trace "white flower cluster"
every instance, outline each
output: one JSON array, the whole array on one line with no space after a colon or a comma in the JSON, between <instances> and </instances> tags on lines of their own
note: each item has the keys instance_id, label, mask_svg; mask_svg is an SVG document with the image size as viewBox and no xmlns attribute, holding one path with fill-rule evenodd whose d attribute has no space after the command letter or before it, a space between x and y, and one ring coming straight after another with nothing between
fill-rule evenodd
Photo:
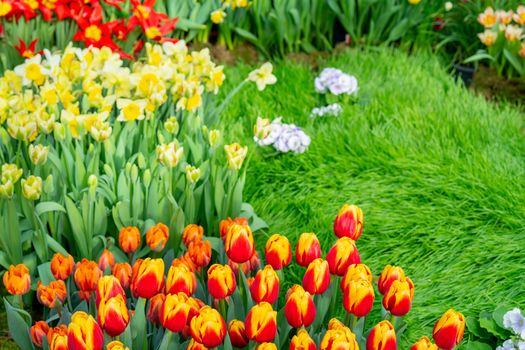
<instances>
[{"instance_id":1,"label":"white flower cluster","mask_svg":"<svg viewBox=\"0 0 525 350\"><path fill-rule=\"evenodd\" d=\"M332 68L325 68L321 73L315 80L315 88L317 92L323 94L328 92L336 96L344 94L351 95L357 94L358 90L358 83L357 79L353 76L345 73L338 69Z\"/></svg>"},{"instance_id":2,"label":"white flower cluster","mask_svg":"<svg viewBox=\"0 0 525 350\"><path fill-rule=\"evenodd\" d=\"M254 130L254 141L261 146L267 146L271 145L278 151L283 153L292 152L297 154L304 153L308 147L311 141L310 137L299 127L294 124L288 124L282 123L282 117L277 117L271 123L268 119L258 118Z\"/></svg>"},{"instance_id":3,"label":"white flower cluster","mask_svg":"<svg viewBox=\"0 0 525 350\"><path fill-rule=\"evenodd\" d=\"M340 104L336 103L335 103L324 106L312 108L311 117L313 118L317 117L330 116L338 117L339 115L343 110Z\"/></svg>"},{"instance_id":4,"label":"white flower cluster","mask_svg":"<svg viewBox=\"0 0 525 350\"><path fill-rule=\"evenodd\" d=\"M503 319L504 327L508 329L513 331L516 336L512 339L507 340L500 346L495 350L525 350L525 319L521 313L520 309L514 308L506 313Z\"/></svg>"}]
</instances>

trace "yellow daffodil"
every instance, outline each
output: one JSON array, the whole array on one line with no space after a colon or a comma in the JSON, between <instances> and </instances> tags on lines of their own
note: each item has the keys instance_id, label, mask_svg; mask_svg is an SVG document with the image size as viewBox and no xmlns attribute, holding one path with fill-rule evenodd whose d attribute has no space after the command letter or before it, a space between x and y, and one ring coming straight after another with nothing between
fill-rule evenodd
<instances>
[{"instance_id":1,"label":"yellow daffodil","mask_svg":"<svg viewBox=\"0 0 525 350\"><path fill-rule=\"evenodd\" d=\"M147 101L145 100L117 99L117 107L120 111L119 115L117 118L118 121L130 121L141 120L145 118L145 109L147 105Z\"/></svg>"},{"instance_id":2,"label":"yellow daffodil","mask_svg":"<svg viewBox=\"0 0 525 350\"><path fill-rule=\"evenodd\" d=\"M212 22L216 24L221 24L224 20L227 14L226 13L226 12L221 9L219 9L212 12L210 17Z\"/></svg>"}]
</instances>

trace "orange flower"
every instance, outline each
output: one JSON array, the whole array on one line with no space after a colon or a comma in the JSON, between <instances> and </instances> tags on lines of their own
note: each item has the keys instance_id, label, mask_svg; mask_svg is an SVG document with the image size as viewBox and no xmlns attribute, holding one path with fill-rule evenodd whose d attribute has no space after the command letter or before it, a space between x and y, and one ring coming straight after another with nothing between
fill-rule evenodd
<instances>
[{"instance_id":1,"label":"orange flower","mask_svg":"<svg viewBox=\"0 0 525 350\"><path fill-rule=\"evenodd\" d=\"M234 223L230 227L225 237L224 242L225 250L228 257L233 261L241 264L245 262L250 260L254 252L254 241L252 232L249 226L245 225L241 225Z\"/></svg>"},{"instance_id":2,"label":"orange flower","mask_svg":"<svg viewBox=\"0 0 525 350\"><path fill-rule=\"evenodd\" d=\"M191 320L191 334L194 340L203 345L209 348L214 348L219 346L223 341L227 331L225 322L218 311L207 305L200 309L198 315Z\"/></svg>"},{"instance_id":3,"label":"orange flower","mask_svg":"<svg viewBox=\"0 0 525 350\"><path fill-rule=\"evenodd\" d=\"M202 241L203 240L198 240L190 243L188 247L188 253L192 261L196 266L201 267L206 267L209 263L211 259L211 245L208 240Z\"/></svg>"},{"instance_id":4,"label":"orange flower","mask_svg":"<svg viewBox=\"0 0 525 350\"><path fill-rule=\"evenodd\" d=\"M77 286L81 291L87 292L91 292L95 290L97 285L98 281L102 275L102 272L94 261L91 261L84 258L81 262L77 263L76 268L74 274L74 279Z\"/></svg>"},{"instance_id":5,"label":"orange flower","mask_svg":"<svg viewBox=\"0 0 525 350\"><path fill-rule=\"evenodd\" d=\"M165 294L159 293L150 299L149 303L148 314L148 319L154 324L160 324L160 314L161 310L163 307L166 296Z\"/></svg>"},{"instance_id":6,"label":"orange flower","mask_svg":"<svg viewBox=\"0 0 525 350\"><path fill-rule=\"evenodd\" d=\"M121 248L125 253L130 254L134 253L140 245L141 239L140 230L136 227L125 227L120 230L119 235L119 244Z\"/></svg>"},{"instance_id":7,"label":"orange flower","mask_svg":"<svg viewBox=\"0 0 525 350\"><path fill-rule=\"evenodd\" d=\"M322 294L326 291L330 284L330 277L329 266L327 261L320 258L317 258L310 263L303 277L302 283L305 290L312 294Z\"/></svg>"},{"instance_id":8,"label":"orange flower","mask_svg":"<svg viewBox=\"0 0 525 350\"><path fill-rule=\"evenodd\" d=\"M191 339L186 350L208 350L208 348L204 346L204 345L197 342L193 339Z\"/></svg>"},{"instance_id":9,"label":"orange flower","mask_svg":"<svg viewBox=\"0 0 525 350\"><path fill-rule=\"evenodd\" d=\"M59 253L55 253L52 258L50 266L51 271L56 280L64 280L68 279L72 272L73 271L74 263L73 257L70 255L64 256Z\"/></svg>"},{"instance_id":10,"label":"orange flower","mask_svg":"<svg viewBox=\"0 0 525 350\"><path fill-rule=\"evenodd\" d=\"M284 311L285 316L289 324L294 328L307 327L313 323L316 315L316 308L311 295L307 292L299 285L295 285L292 292L287 296Z\"/></svg>"},{"instance_id":11,"label":"orange flower","mask_svg":"<svg viewBox=\"0 0 525 350\"><path fill-rule=\"evenodd\" d=\"M44 337L46 337L50 327L49 326L45 321L37 321L30 329L30 333L31 339L34 345L38 347L42 347Z\"/></svg>"},{"instance_id":12,"label":"orange flower","mask_svg":"<svg viewBox=\"0 0 525 350\"><path fill-rule=\"evenodd\" d=\"M23 295L27 293L30 289L31 285L31 278L29 273L29 269L23 264L19 264L15 266L11 265L5 273L3 277L3 282L6 289L10 294L15 295Z\"/></svg>"},{"instance_id":13,"label":"orange flower","mask_svg":"<svg viewBox=\"0 0 525 350\"><path fill-rule=\"evenodd\" d=\"M106 332L106 333L112 337L118 336L124 332L130 320L130 315L126 305L125 295L117 294L116 296L110 297L101 301L98 307L98 321L100 325Z\"/></svg>"},{"instance_id":14,"label":"orange flower","mask_svg":"<svg viewBox=\"0 0 525 350\"><path fill-rule=\"evenodd\" d=\"M334 221L334 232L336 236L340 238L344 237L348 237L353 240L358 240L362 232L364 220L363 213L361 209L355 205L351 205L345 204L340 210L337 216Z\"/></svg>"},{"instance_id":15,"label":"orange flower","mask_svg":"<svg viewBox=\"0 0 525 350\"><path fill-rule=\"evenodd\" d=\"M306 267L314 260L321 257L321 249L319 241L317 237L314 233L302 233L297 243L295 252L296 258L297 263L301 266Z\"/></svg>"},{"instance_id":16,"label":"orange flower","mask_svg":"<svg viewBox=\"0 0 525 350\"><path fill-rule=\"evenodd\" d=\"M68 346L69 350L102 350L104 342L103 332L93 317L82 311L76 311L71 317L71 321L68 327Z\"/></svg>"},{"instance_id":17,"label":"orange flower","mask_svg":"<svg viewBox=\"0 0 525 350\"><path fill-rule=\"evenodd\" d=\"M488 7L483 13L479 14L478 18L478 22L481 24L486 28L492 28L497 22L497 16L492 7Z\"/></svg>"},{"instance_id":18,"label":"orange flower","mask_svg":"<svg viewBox=\"0 0 525 350\"><path fill-rule=\"evenodd\" d=\"M390 322L386 320L382 321L374 327L373 327L368 336L366 344L366 350L397 350L397 346L396 333L394 328Z\"/></svg>"},{"instance_id":19,"label":"orange flower","mask_svg":"<svg viewBox=\"0 0 525 350\"><path fill-rule=\"evenodd\" d=\"M101 302L108 299L119 295L126 297L125 292L122 287L118 279L112 275L104 276L100 278L97 284L96 295L96 303L98 307Z\"/></svg>"},{"instance_id":20,"label":"orange flower","mask_svg":"<svg viewBox=\"0 0 525 350\"><path fill-rule=\"evenodd\" d=\"M277 234L273 234L268 240L265 246L265 252L266 262L272 266L275 270L279 270L289 265L291 261L292 257L292 253L290 243L288 239L284 236Z\"/></svg>"},{"instance_id":21,"label":"orange flower","mask_svg":"<svg viewBox=\"0 0 525 350\"><path fill-rule=\"evenodd\" d=\"M405 274L402 268L395 266L388 265L384 267L384 268L379 278L378 283L378 289L381 294L386 294L392 283L396 280L401 280L405 278Z\"/></svg>"},{"instance_id":22,"label":"orange flower","mask_svg":"<svg viewBox=\"0 0 525 350\"><path fill-rule=\"evenodd\" d=\"M373 277L370 269L367 265L363 264L351 264L346 271L342 280L341 279L340 287L344 292L347 288L348 284L353 281L365 280L372 284Z\"/></svg>"},{"instance_id":23,"label":"orange flower","mask_svg":"<svg viewBox=\"0 0 525 350\"><path fill-rule=\"evenodd\" d=\"M185 227L185 228L183 232L182 239L186 247L189 247L190 242L201 240L204 234L204 231L203 227L195 224L190 224Z\"/></svg>"},{"instance_id":24,"label":"orange flower","mask_svg":"<svg viewBox=\"0 0 525 350\"><path fill-rule=\"evenodd\" d=\"M237 348L243 348L247 346L249 342L249 340L246 335L244 322L235 319L230 321L228 325L228 332L232 345Z\"/></svg>"},{"instance_id":25,"label":"orange flower","mask_svg":"<svg viewBox=\"0 0 525 350\"><path fill-rule=\"evenodd\" d=\"M164 261L161 259L156 259L146 258L137 260L133 266L132 271L131 289L134 296L148 299L159 293L164 284Z\"/></svg>"},{"instance_id":26,"label":"orange flower","mask_svg":"<svg viewBox=\"0 0 525 350\"><path fill-rule=\"evenodd\" d=\"M171 294L176 294L181 292L187 294L185 295L191 296L195 290L196 286L196 278L195 274L188 269L186 265L178 265L176 266L171 266L168 272L166 283L166 293Z\"/></svg>"},{"instance_id":27,"label":"orange flower","mask_svg":"<svg viewBox=\"0 0 525 350\"><path fill-rule=\"evenodd\" d=\"M109 268L111 270L115 263L115 258L112 252L111 253L108 249L104 249L98 260L98 265L101 271L104 271Z\"/></svg>"},{"instance_id":28,"label":"orange flower","mask_svg":"<svg viewBox=\"0 0 525 350\"><path fill-rule=\"evenodd\" d=\"M224 240L226 235L228 232L230 228L234 223L237 224L241 225L248 226L248 220L245 218L240 217L242 218L235 218L235 221L230 218L221 221L220 224L220 236L222 240Z\"/></svg>"},{"instance_id":29,"label":"orange flower","mask_svg":"<svg viewBox=\"0 0 525 350\"><path fill-rule=\"evenodd\" d=\"M266 342L267 343L262 343L257 346L257 350L278 350L275 344L274 343L270 343Z\"/></svg>"},{"instance_id":30,"label":"orange flower","mask_svg":"<svg viewBox=\"0 0 525 350\"><path fill-rule=\"evenodd\" d=\"M328 325L328 330L341 329L347 328L346 327L341 321L336 318L331 318Z\"/></svg>"},{"instance_id":31,"label":"orange flower","mask_svg":"<svg viewBox=\"0 0 525 350\"><path fill-rule=\"evenodd\" d=\"M299 329L296 335L294 335L290 343L290 350L317 350L316 344L313 340L309 335L308 331L305 330L307 329Z\"/></svg>"},{"instance_id":32,"label":"orange flower","mask_svg":"<svg viewBox=\"0 0 525 350\"><path fill-rule=\"evenodd\" d=\"M276 319L277 315L277 312L273 310L272 305L266 302L262 302L252 307L248 313L245 321L246 335L250 340L260 343L273 341L275 337L277 329Z\"/></svg>"},{"instance_id":33,"label":"orange flower","mask_svg":"<svg viewBox=\"0 0 525 350\"><path fill-rule=\"evenodd\" d=\"M68 329L66 325L62 325L52 328L50 328L47 334L47 340L50 350L68 350Z\"/></svg>"},{"instance_id":34,"label":"orange flower","mask_svg":"<svg viewBox=\"0 0 525 350\"><path fill-rule=\"evenodd\" d=\"M129 287L132 273L132 269L130 264L128 263L116 263L113 267L112 272L113 276L115 276L119 281L123 289L127 289Z\"/></svg>"},{"instance_id":35,"label":"orange flower","mask_svg":"<svg viewBox=\"0 0 525 350\"><path fill-rule=\"evenodd\" d=\"M37 292L37 298L40 303L45 306L49 308L54 308L58 306L63 304L67 296L67 292L65 283L61 280L56 281L52 281L48 286L43 285L40 280L38 281Z\"/></svg>"},{"instance_id":36,"label":"orange flower","mask_svg":"<svg viewBox=\"0 0 525 350\"><path fill-rule=\"evenodd\" d=\"M342 349L355 350L359 350L358 344L354 334L346 327L341 328L327 330L321 342L320 346L320 350L335 350Z\"/></svg>"},{"instance_id":37,"label":"orange flower","mask_svg":"<svg viewBox=\"0 0 525 350\"><path fill-rule=\"evenodd\" d=\"M387 292L384 296L382 303L384 308L389 311L392 315L397 316L403 316L407 314L410 310L414 294L414 286L410 278L407 277L402 280L394 280Z\"/></svg>"},{"instance_id":38,"label":"orange flower","mask_svg":"<svg viewBox=\"0 0 525 350\"><path fill-rule=\"evenodd\" d=\"M107 350L129 350L129 348L127 347L121 342L117 340L114 340L107 344L106 349Z\"/></svg>"},{"instance_id":39,"label":"orange flower","mask_svg":"<svg viewBox=\"0 0 525 350\"><path fill-rule=\"evenodd\" d=\"M226 265L214 264L209 268L207 273L208 277L208 290L211 295L216 299L224 299L229 296L235 291L236 287L236 281L235 276L230 266Z\"/></svg>"},{"instance_id":40,"label":"orange flower","mask_svg":"<svg viewBox=\"0 0 525 350\"><path fill-rule=\"evenodd\" d=\"M185 265L190 271L195 272L197 269L197 267L193 262L189 256L189 254L187 252L179 258L175 258L172 262L172 266L174 266Z\"/></svg>"},{"instance_id":41,"label":"orange flower","mask_svg":"<svg viewBox=\"0 0 525 350\"><path fill-rule=\"evenodd\" d=\"M331 273L339 276L343 276L346 271L351 264L360 264L360 257L356 246L354 241L348 237L344 237L338 239L327 254L326 259L329 265Z\"/></svg>"},{"instance_id":42,"label":"orange flower","mask_svg":"<svg viewBox=\"0 0 525 350\"><path fill-rule=\"evenodd\" d=\"M266 265L264 269L258 271L256 275L253 283L250 287L250 292L253 300L258 303L264 301L265 301L271 304L275 303L275 302L279 296L279 279L275 271L271 265Z\"/></svg>"},{"instance_id":43,"label":"orange flower","mask_svg":"<svg viewBox=\"0 0 525 350\"><path fill-rule=\"evenodd\" d=\"M465 319L462 314L450 308L436 323L433 329L433 337L436 344L440 349L450 350L460 343L463 338L465 325Z\"/></svg>"},{"instance_id":44,"label":"orange flower","mask_svg":"<svg viewBox=\"0 0 525 350\"><path fill-rule=\"evenodd\" d=\"M411 346L410 350L438 350L438 347L434 344L432 344L432 343L428 337L424 336Z\"/></svg>"},{"instance_id":45,"label":"orange flower","mask_svg":"<svg viewBox=\"0 0 525 350\"><path fill-rule=\"evenodd\" d=\"M349 313L354 315L358 317L362 317L367 315L372 309L375 296L373 287L369 281L361 279L356 281L351 280L345 287L343 295L343 303L345 310Z\"/></svg>"},{"instance_id":46,"label":"orange flower","mask_svg":"<svg viewBox=\"0 0 525 350\"><path fill-rule=\"evenodd\" d=\"M184 293L179 293L177 294L171 294L167 295L160 312L160 320L163 326L173 332L181 332L185 327L190 325L191 320L199 313L199 306L195 299L189 297Z\"/></svg>"},{"instance_id":47,"label":"orange flower","mask_svg":"<svg viewBox=\"0 0 525 350\"><path fill-rule=\"evenodd\" d=\"M152 251L157 252L161 252L164 248L169 238L169 229L165 224L159 223L149 229L146 234L146 242Z\"/></svg>"}]
</instances>

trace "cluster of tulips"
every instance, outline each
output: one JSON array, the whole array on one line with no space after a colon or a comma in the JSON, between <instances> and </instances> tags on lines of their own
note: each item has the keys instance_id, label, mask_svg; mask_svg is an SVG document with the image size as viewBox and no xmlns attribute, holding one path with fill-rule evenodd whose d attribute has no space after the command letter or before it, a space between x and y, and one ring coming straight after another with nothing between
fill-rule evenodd
<instances>
[{"instance_id":1,"label":"cluster of tulips","mask_svg":"<svg viewBox=\"0 0 525 350\"><path fill-rule=\"evenodd\" d=\"M145 241L154 257L136 258L141 245L142 233L135 227L125 227L120 232L118 249L127 254L127 261L116 262L115 254L108 250L104 251L97 262L84 259L75 264L73 257L55 254L47 269L41 269L35 296L45 308L46 321L39 321L30 326L26 317L15 317L25 312L5 301L11 333L22 349L31 349L33 345L53 350L68 349L107 349L160 349L179 348L194 349L231 348L284 349L349 349L388 350L397 348L396 330L397 320L411 309L415 286L400 267L386 266L377 282L386 318L369 330L365 330L365 316L371 311L375 297L372 272L361 262L355 241L360 237L363 226L363 213L356 205L344 205L334 221L334 231L337 239L323 259L319 241L314 233L302 233L295 248L295 262L305 269L301 285L295 283L281 299L280 287L283 282L283 270L291 265L293 255L291 244L285 236L277 234L271 235L263 249L267 266L262 266L254 244L254 236L245 218L223 220L220 225L220 238L205 237L203 228L195 224L188 225L180 235L184 252L174 259L176 246L162 257L157 256L165 247L170 235L167 226L159 223L145 232ZM425 336L414 344L411 349L452 349L462 340L465 320L460 313L449 309L436 324L433 331L434 344ZM32 290L30 271L23 264L9 268L2 279L9 293L20 296ZM338 312L340 299L336 293L341 289L345 316Z\"/></svg>"}]
</instances>

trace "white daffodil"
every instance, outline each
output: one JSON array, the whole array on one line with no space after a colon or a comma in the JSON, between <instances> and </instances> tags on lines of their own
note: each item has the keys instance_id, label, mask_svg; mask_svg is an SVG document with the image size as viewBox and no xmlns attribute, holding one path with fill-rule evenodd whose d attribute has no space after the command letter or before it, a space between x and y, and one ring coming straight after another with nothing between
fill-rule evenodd
<instances>
[{"instance_id":1,"label":"white daffodil","mask_svg":"<svg viewBox=\"0 0 525 350\"><path fill-rule=\"evenodd\" d=\"M14 72L22 78L23 85L31 85L33 82L37 85L42 85L45 81L46 77L50 72L42 66L42 58L40 54L38 54L33 57L27 60L22 64L14 68Z\"/></svg>"},{"instance_id":2,"label":"white daffodil","mask_svg":"<svg viewBox=\"0 0 525 350\"><path fill-rule=\"evenodd\" d=\"M277 79L272 73L273 67L270 62L266 62L259 68L251 72L248 77L248 80L255 82L259 91L264 90L267 85L272 85L276 83Z\"/></svg>"},{"instance_id":3,"label":"white daffodil","mask_svg":"<svg viewBox=\"0 0 525 350\"><path fill-rule=\"evenodd\" d=\"M117 99L117 107L120 111L119 115L117 119L119 121L130 121L141 120L145 118L145 109L147 105L147 101L143 99L139 100L123 99Z\"/></svg>"}]
</instances>

